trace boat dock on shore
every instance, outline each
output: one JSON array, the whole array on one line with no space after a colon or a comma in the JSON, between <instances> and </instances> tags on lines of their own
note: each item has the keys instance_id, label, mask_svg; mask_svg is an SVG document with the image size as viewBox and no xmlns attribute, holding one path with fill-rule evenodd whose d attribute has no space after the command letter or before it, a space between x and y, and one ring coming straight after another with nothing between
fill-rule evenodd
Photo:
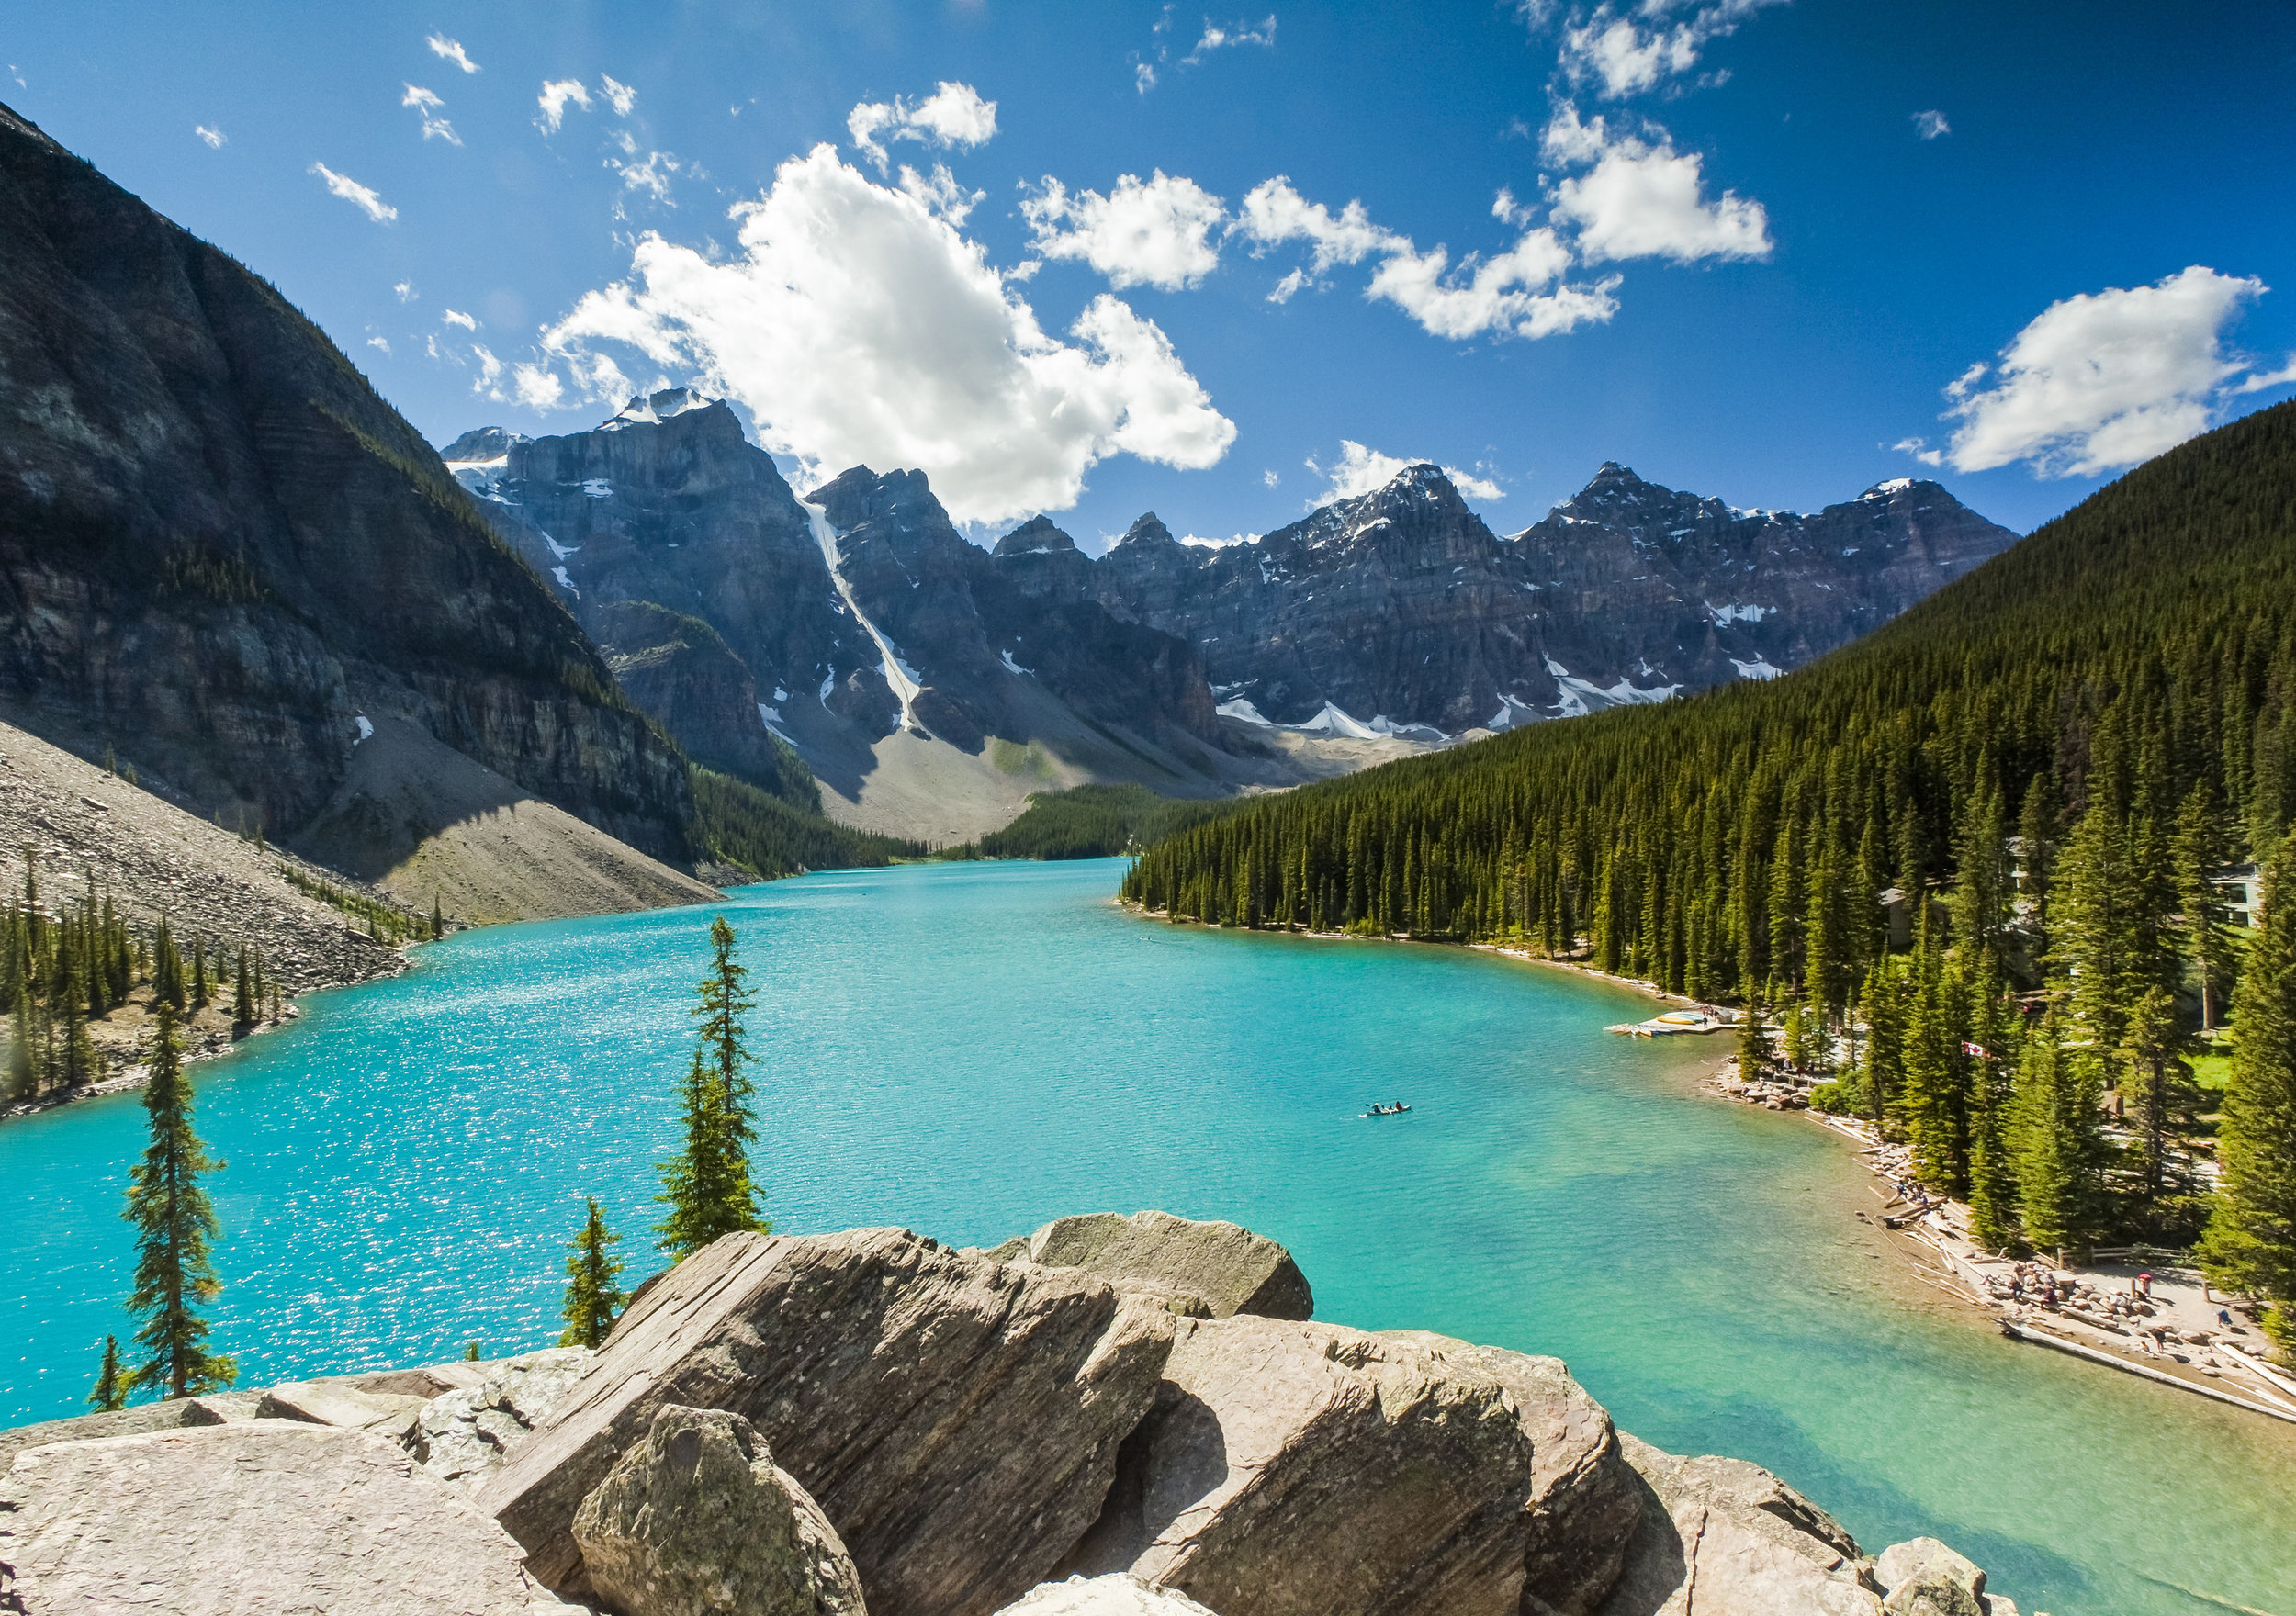
<instances>
[{"instance_id":1,"label":"boat dock on shore","mask_svg":"<svg viewBox=\"0 0 2296 1616\"><path fill-rule=\"evenodd\" d=\"M1694 1008L1669 1011L1641 1022L1615 1024L1605 1027L1606 1032L1626 1036L1649 1038L1686 1034L1703 1034L1726 1030L1737 1025L1736 1013L1710 1006L1699 1006Z\"/></svg>"}]
</instances>

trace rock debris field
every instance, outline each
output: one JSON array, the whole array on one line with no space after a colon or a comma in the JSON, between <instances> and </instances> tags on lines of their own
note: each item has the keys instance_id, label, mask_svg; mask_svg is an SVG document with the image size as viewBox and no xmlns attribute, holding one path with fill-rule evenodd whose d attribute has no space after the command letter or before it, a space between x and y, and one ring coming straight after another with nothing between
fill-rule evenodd
<instances>
[{"instance_id":1,"label":"rock debris field","mask_svg":"<svg viewBox=\"0 0 2296 1616\"><path fill-rule=\"evenodd\" d=\"M895 1228L800 1238L732 1234L642 1285L602 1346L297 1382L0 1431L0 1610L467 1612L469 1616L586 1609L635 1616L2016 1616L1976 1566L1935 1539L1914 1539L1870 1557L1820 1507L1750 1463L1663 1453L1620 1431L1559 1361L1413 1331L1372 1332L1313 1321L1310 1285L1284 1248L1238 1227L1149 1213L1069 1218L993 1251L954 1250Z\"/></svg>"},{"instance_id":2,"label":"rock debris field","mask_svg":"<svg viewBox=\"0 0 2296 1616\"><path fill-rule=\"evenodd\" d=\"M380 896L275 847L260 847L87 762L11 726L0 724L0 892L21 901L29 853L43 909L54 915L84 901L92 879L99 900L109 896L131 927L141 931L165 916L188 957L194 934L232 951L250 942L261 950L267 980L286 996L396 973L406 966L399 951L367 937L352 917L291 885L287 870L370 899ZM146 1016L140 993L135 1002L90 1025L97 1047L121 1081L132 1082L144 1052ZM186 1027L187 1054L212 1054L231 1042L223 1010L210 1010Z\"/></svg>"}]
</instances>

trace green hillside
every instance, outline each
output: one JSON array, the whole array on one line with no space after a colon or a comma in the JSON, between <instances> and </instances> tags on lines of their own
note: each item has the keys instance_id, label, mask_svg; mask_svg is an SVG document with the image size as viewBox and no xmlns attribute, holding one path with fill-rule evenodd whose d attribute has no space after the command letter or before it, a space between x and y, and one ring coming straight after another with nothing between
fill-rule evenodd
<instances>
[{"instance_id":1,"label":"green hillside","mask_svg":"<svg viewBox=\"0 0 2296 1616\"><path fill-rule=\"evenodd\" d=\"M1168 799L1136 784L1083 786L1065 791L1031 794L1028 809L1006 827L979 838L978 852L985 857L1057 860L1109 857L1132 850L1190 827L1222 817L1240 805L1239 800Z\"/></svg>"},{"instance_id":2,"label":"green hillside","mask_svg":"<svg viewBox=\"0 0 2296 1616\"><path fill-rule=\"evenodd\" d=\"M1857 1032L1865 1051L1828 1094L1914 1139L1929 1177L1957 1194L1998 1194L1994 1230L2014 1232L2016 1187L1998 1171L2009 1147L2008 1056L2045 999L2060 1005L2059 1040L2088 1051L2067 1068L2145 1106L2131 1157L2099 1148L2071 1170L2089 1201L2081 1228L2189 1236L2200 1216L2192 1156L2206 1140L2179 1054L2202 1014L2220 1019L2238 951L2208 873L2274 852L2292 799L2287 707L2296 682L2296 404L2241 420L2142 466L1864 640L1782 679L1547 725L1272 798L1150 847L1123 885L1149 911L1224 924L1517 942L1696 996L1792 1013L1803 1051L1826 1050L1820 1028ZM1929 895L1898 910L1916 935L1891 950L1883 891Z\"/></svg>"}]
</instances>

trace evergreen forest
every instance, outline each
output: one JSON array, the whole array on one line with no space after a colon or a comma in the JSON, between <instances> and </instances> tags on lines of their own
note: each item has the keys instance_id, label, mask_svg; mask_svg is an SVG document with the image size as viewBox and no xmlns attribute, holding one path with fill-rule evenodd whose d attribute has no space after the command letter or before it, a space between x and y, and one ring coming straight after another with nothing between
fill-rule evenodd
<instances>
[{"instance_id":1,"label":"evergreen forest","mask_svg":"<svg viewBox=\"0 0 2296 1616\"><path fill-rule=\"evenodd\" d=\"M1787 1029L1796 1056L1831 1072L1818 1096L1910 1142L1925 1184L1967 1202L1983 1242L2060 1249L2131 1240L2186 1245L2219 1213L2204 1252L2230 1274L2231 1211L2212 1194L2215 1097L2196 1083L2195 1055L2229 1072L2223 1157L2255 1163L2248 1211L2280 1197L2250 1235L2296 1250L2296 1140L2290 1108L2257 1098L2290 1079L2238 1031L2269 1019L2255 1002L2296 991L2296 981L2245 982L2246 876L2280 854L2296 782L2296 403L2250 415L2143 466L1871 635L1784 678L1545 725L1276 796L1157 841L1125 879L1124 898L1177 921L1505 944L1761 1012Z\"/></svg>"},{"instance_id":2,"label":"evergreen forest","mask_svg":"<svg viewBox=\"0 0 2296 1616\"><path fill-rule=\"evenodd\" d=\"M979 839L975 848L981 857L1053 860L1093 858L1120 855L1231 814L1244 799L1199 800L1165 798L1136 784L1083 786L1065 791L1032 793L1027 809L1009 825Z\"/></svg>"}]
</instances>

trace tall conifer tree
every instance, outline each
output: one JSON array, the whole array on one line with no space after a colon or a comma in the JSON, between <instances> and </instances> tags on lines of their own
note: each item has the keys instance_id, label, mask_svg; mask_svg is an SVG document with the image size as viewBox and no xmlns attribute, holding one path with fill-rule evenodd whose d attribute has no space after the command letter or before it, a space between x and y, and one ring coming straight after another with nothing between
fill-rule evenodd
<instances>
[{"instance_id":1,"label":"tall conifer tree","mask_svg":"<svg viewBox=\"0 0 2296 1616\"><path fill-rule=\"evenodd\" d=\"M191 1088L182 1071L174 1004L158 1000L154 1046L144 1095L151 1141L131 1176L126 1217L136 1227L139 1255L128 1308L146 1319L135 1338L150 1355L131 1377L133 1386L158 1389L164 1398L194 1396L229 1386L237 1375L234 1361L205 1349L209 1328L194 1308L220 1294L209 1248L219 1229L200 1177L223 1166L210 1158L193 1128Z\"/></svg>"},{"instance_id":2,"label":"tall conifer tree","mask_svg":"<svg viewBox=\"0 0 2296 1616\"><path fill-rule=\"evenodd\" d=\"M2286 1358L2296 1358L2296 850L2284 844L2268 867L2263 920L2234 995L2234 1022L2237 1034L2219 1139L2223 1177L2208 1229L2198 1250L2202 1265L2216 1285L2255 1296L2271 1306L2264 1323Z\"/></svg>"},{"instance_id":3,"label":"tall conifer tree","mask_svg":"<svg viewBox=\"0 0 2296 1616\"><path fill-rule=\"evenodd\" d=\"M566 1265L568 1280L562 1313L567 1325L558 1345L596 1348L602 1345L627 1298L616 1282L625 1265L612 1256L611 1249L621 1238L607 1229L599 1205L593 1197L588 1199L585 1225L573 1240Z\"/></svg>"},{"instance_id":4,"label":"tall conifer tree","mask_svg":"<svg viewBox=\"0 0 2296 1616\"><path fill-rule=\"evenodd\" d=\"M97 1412L112 1412L124 1408L129 1386L129 1378L122 1368L117 1336L107 1334L97 1377L87 1402Z\"/></svg>"},{"instance_id":5,"label":"tall conifer tree","mask_svg":"<svg viewBox=\"0 0 2296 1616\"><path fill-rule=\"evenodd\" d=\"M754 996L743 985L747 973L735 958L735 933L721 915L710 929L714 959L699 987L697 1043L681 1097L685 1145L679 1156L662 1164L664 1192L658 1197L670 1210L657 1230L661 1247L681 1260L727 1233L745 1230L768 1231L771 1225L759 1216L747 1153L753 1133L748 1106L752 1085L745 1069L751 1060L741 1016L754 1006Z\"/></svg>"},{"instance_id":6,"label":"tall conifer tree","mask_svg":"<svg viewBox=\"0 0 2296 1616\"><path fill-rule=\"evenodd\" d=\"M2101 1199L2101 1168L2110 1150L2103 1137L2093 1065L2065 1050L2063 1018L2053 1008L2028 1039L2018 1070L2008 1139L2016 1175L2020 1215L2028 1240L2038 1249L2059 1252L2088 1246L2097 1229Z\"/></svg>"}]
</instances>

